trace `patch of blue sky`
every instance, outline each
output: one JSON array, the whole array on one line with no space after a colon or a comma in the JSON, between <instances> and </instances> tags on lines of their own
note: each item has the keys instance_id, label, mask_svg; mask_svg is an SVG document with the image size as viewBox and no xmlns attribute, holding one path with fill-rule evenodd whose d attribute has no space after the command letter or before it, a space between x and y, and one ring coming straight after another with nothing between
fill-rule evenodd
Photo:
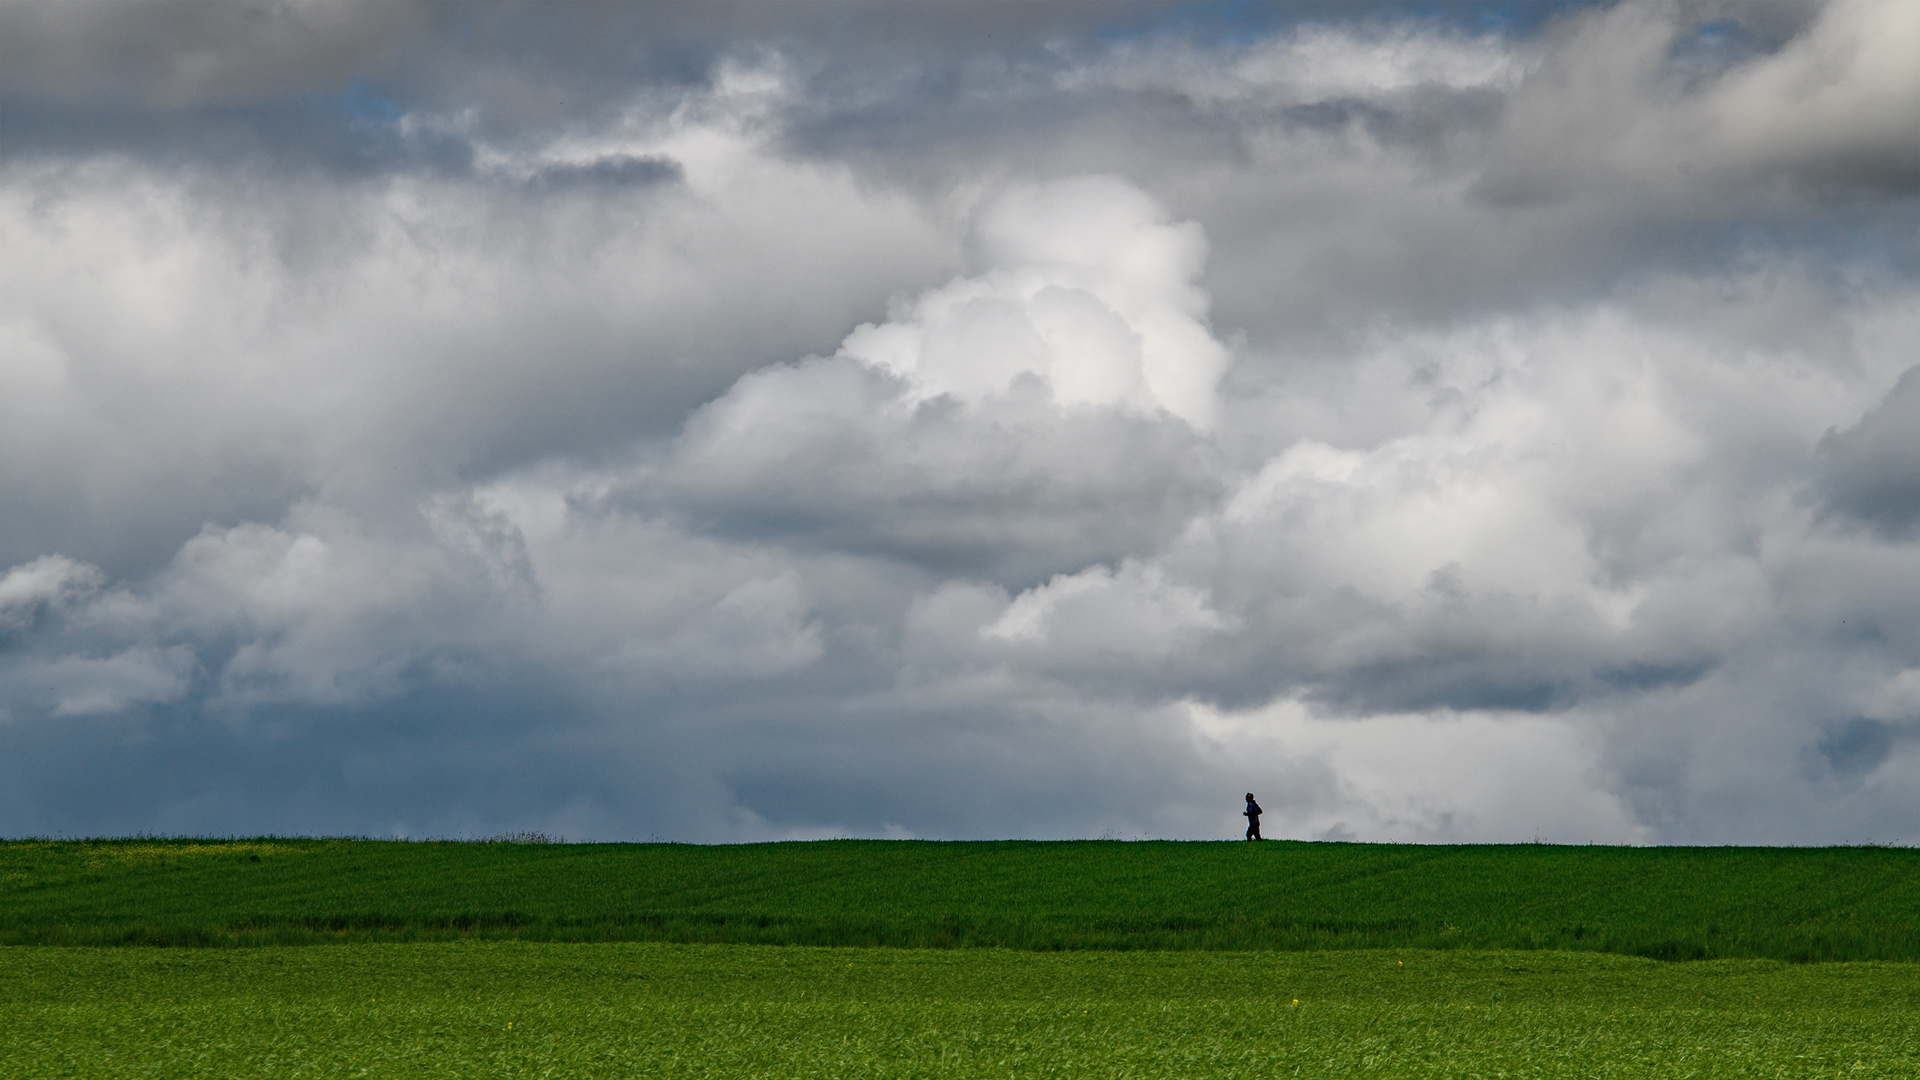
<instances>
[{"instance_id":1,"label":"patch of blue sky","mask_svg":"<svg viewBox=\"0 0 1920 1080\"><path fill-rule=\"evenodd\" d=\"M257 127L275 130L281 137L276 140L282 159L299 159L348 173L373 173L420 169L443 174L463 173L471 167L472 147L464 138L445 132L404 131L401 122L411 110L375 83L357 80L336 90L306 95L287 103L258 110Z\"/></svg>"},{"instance_id":2,"label":"patch of blue sky","mask_svg":"<svg viewBox=\"0 0 1920 1080\"><path fill-rule=\"evenodd\" d=\"M1742 62L1767 51L1765 43L1747 27L1732 19L1721 19L1702 24L1678 35L1669 51L1670 62L1685 75L1691 78L1707 78L1717 75Z\"/></svg>"},{"instance_id":3,"label":"patch of blue sky","mask_svg":"<svg viewBox=\"0 0 1920 1080\"><path fill-rule=\"evenodd\" d=\"M1836 287L1848 290L1868 289L1894 281L1920 281L1920 201L1913 198L1911 185L1903 192L1875 192L1872 183L1862 182L1856 199L1834 205L1833 212L1818 221L1790 226L1745 224L1728 230L1733 245L1749 262L1757 264L1798 254L1803 265L1826 269Z\"/></svg>"},{"instance_id":4,"label":"patch of blue sky","mask_svg":"<svg viewBox=\"0 0 1920 1080\"><path fill-rule=\"evenodd\" d=\"M397 124L405 114L405 109L380 89L364 81L354 81L338 92L320 96L317 100L326 104L351 126L390 127Z\"/></svg>"}]
</instances>

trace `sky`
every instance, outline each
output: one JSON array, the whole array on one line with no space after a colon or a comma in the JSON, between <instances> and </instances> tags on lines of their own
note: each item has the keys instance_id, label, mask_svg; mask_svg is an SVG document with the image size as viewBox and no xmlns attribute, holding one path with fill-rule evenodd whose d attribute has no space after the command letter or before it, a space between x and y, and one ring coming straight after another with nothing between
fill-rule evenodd
<instances>
[{"instance_id":1,"label":"sky","mask_svg":"<svg viewBox=\"0 0 1920 1080\"><path fill-rule=\"evenodd\" d=\"M0 836L170 834L455 837L534 831L580 840L1238 838L1251 790L1268 837L1433 843L1795 844L1920 843L1920 64L1920 5L1894 0L1511 3L178 3L0 4Z\"/></svg>"}]
</instances>

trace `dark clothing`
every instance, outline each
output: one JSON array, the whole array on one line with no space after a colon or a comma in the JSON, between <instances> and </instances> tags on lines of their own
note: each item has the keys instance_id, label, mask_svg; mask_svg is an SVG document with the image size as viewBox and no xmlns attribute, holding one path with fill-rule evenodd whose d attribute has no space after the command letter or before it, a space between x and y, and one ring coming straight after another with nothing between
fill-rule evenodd
<instances>
[{"instance_id":1,"label":"dark clothing","mask_svg":"<svg viewBox=\"0 0 1920 1080\"><path fill-rule=\"evenodd\" d=\"M1248 818L1248 825L1245 839L1252 840L1262 840L1259 821L1262 810L1257 802L1249 800L1247 804L1247 809L1242 813Z\"/></svg>"}]
</instances>

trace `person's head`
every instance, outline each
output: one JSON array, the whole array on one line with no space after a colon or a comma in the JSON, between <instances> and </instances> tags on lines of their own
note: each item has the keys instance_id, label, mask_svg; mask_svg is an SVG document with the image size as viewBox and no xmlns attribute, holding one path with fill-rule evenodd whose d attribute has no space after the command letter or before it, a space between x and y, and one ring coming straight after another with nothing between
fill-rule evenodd
<instances>
[{"instance_id":1,"label":"person's head","mask_svg":"<svg viewBox=\"0 0 1920 1080\"><path fill-rule=\"evenodd\" d=\"M1254 800L1254 795L1250 792L1246 794L1246 800L1250 802Z\"/></svg>"}]
</instances>

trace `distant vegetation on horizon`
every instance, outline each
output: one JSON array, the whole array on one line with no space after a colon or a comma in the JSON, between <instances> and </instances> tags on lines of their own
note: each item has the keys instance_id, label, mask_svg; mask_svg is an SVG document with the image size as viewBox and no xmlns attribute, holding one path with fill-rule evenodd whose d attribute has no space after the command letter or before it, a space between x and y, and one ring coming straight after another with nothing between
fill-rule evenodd
<instances>
[{"instance_id":1,"label":"distant vegetation on horizon","mask_svg":"<svg viewBox=\"0 0 1920 1080\"><path fill-rule=\"evenodd\" d=\"M211 946L479 939L639 941L1049 950L1549 949L1607 952L1663 959L1920 960L1920 851L1902 848L1634 848L1539 845L1429 846L1285 842L982 842L828 841L748 845L490 843L268 838L220 840L140 839L0 841L0 944Z\"/></svg>"}]
</instances>

